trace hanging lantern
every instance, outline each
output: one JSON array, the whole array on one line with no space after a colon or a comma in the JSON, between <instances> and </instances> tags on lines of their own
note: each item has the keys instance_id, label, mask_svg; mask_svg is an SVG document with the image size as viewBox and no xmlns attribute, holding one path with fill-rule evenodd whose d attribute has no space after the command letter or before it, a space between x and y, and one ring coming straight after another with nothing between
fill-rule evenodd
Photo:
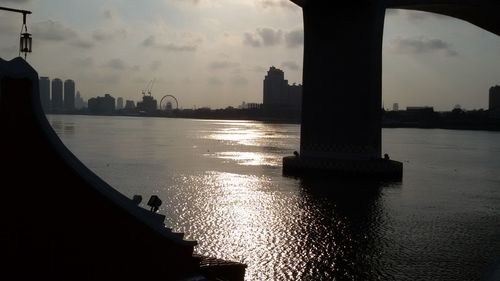
<instances>
[{"instance_id":1,"label":"hanging lantern","mask_svg":"<svg viewBox=\"0 0 500 281\"><path fill-rule=\"evenodd\" d=\"M31 34L26 32L27 33L22 33L20 39L20 52L24 53L26 57L27 53L32 53L32 39Z\"/></svg>"},{"instance_id":2,"label":"hanging lantern","mask_svg":"<svg viewBox=\"0 0 500 281\"><path fill-rule=\"evenodd\" d=\"M0 10L3 10L11 12L22 13L23 15L23 24L21 28L20 46L19 53L19 57L23 52L26 60L27 53L31 53L32 51L32 38L30 33L28 33L26 22L26 17L28 14L32 14L32 12L31 11L21 10L4 7L0 7ZM22 32L23 30L24 28L24 33Z\"/></svg>"}]
</instances>

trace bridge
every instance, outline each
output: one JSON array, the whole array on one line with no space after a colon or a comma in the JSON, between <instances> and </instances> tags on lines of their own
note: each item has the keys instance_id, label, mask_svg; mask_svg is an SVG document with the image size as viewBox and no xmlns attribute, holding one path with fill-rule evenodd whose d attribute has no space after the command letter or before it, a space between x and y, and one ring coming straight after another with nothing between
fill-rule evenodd
<instances>
[{"instance_id":1,"label":"bridge","mask_svg":"<svg viewBox=\"0 0 500 281\"><path fill-rule=\"evenodd\" d=\"M500 0L363 0L338 2L332 7L331 1L311 0L290 0L302 8L304 27L303 90L300 155L283 158L283 174L300 174L321 171L345 175L368 176L398 178L402 178L402 164L394 160L381 160L382 45L385 11L388 8L409 9L436 13L462 19L500 36Z\"/></svg>"}]
</instances>

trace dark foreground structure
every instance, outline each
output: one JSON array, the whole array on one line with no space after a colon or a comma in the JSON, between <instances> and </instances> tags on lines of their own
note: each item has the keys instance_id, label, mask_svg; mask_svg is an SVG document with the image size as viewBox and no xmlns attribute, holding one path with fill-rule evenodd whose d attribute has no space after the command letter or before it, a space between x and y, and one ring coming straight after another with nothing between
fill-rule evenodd
<instances>
[{"instance_id":1,"label":"dark foreground structure","mask_svg":"<svg viewBox=\"0 0 500 281\"><path fill-rule=\"evenodd\" d=\"M163 225L164 216L140 207L104 182L80 162L61 142L46 119L41 106L37 73L21 57L8 62L0 59L0 130L2 199L0 215L0 246L1 252L0 279L5 280L244 280L245 265L193 255L193 250L197 242L184 240L182 233L174 233Z\"/></svg>"},{"instance_id":2,"label":"dark foreground structure","mask_svg":"<svg viewBox=\"0 0 500 281\"><path fill-rule=\"evenodd\" d=\"M381 161L381 108L382 70L382 42L385 12L386 8L397 8L418 10L437 13L463 19L496 34L500 34L500 2L496 0L358 0L336 2L313 0L290 0L303 8L304 27L303 98L302 104L300 157L285 157L283 163L283 174L308 174L316 171L331 172L335 174L397 179L402 177L402 163L394 161Z\"/></svg>"}]
</instances>

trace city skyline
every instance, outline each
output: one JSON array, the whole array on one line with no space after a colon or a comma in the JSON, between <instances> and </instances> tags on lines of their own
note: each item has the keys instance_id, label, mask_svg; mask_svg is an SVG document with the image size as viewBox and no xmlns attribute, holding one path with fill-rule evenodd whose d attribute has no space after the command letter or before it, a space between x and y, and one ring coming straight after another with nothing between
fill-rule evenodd
<instances>
[{"instance_id":1,"label":"city skyline","mask_svg":"<svg viewBox=\"0 0 500 281\"><path fill-rule=\"evenodd\" d=\"M77 81L79 90L85 99L106 93L136 101L141 99L141 92L154 77L156 82L152 91L156 98L166 94L173 94L181 100L184 108L207 106L214 108L239 105L243 102L262 102L262 80L269 66L273 65L284 70L290 83L302 84L302 15L299 8L286 1L237 1L211 0L189 1L149 1L145 3L123 3L119 5L112 1L59 2L53 1L1 1L0 5L33 10L28 20L28 28L34 39L33 53L27 59L42 75L59 78L61 73ZM427 13L388 9L386 15L383 58L383 100L386 106L397 103L403 106L433 105L437 110L450 110L453 105L460 104L464 109L488 108L488 88L499 83L500 40L494 35L463 21ZM17 34L21 21L18 15L3 12L0 16L1 31L0 58L9 59L17 55Z\"/></svg>"},{"instance_id":2,"label":"city skyline","mask_svg":"<svg viewBox=\"0 0 500 281\"><path fill-rule=\"evenodd\" d=\"M61 81L64 84L63 99L59 98L59 89L56 90L56 103L63 103L63 109L67 112L75 112L76 109L88 108L88 100L99 97L99 95L111 96L116 97L116 110L127 108L123 103L133 101L134 107L129 103L128 108L135 108L135 102L141 103L141 100L124 100L123 96L118 96L114 94L98 93L90 96L86 99L82 98L79 91L75 91L75 81L69 78L64 80L58 77L52 78L45 76L40 76L40 95L43 107L46 112L53 112L58 108L53 108L52 101L52 90L50 85L54 79L58 85ZM259 107L266 104L266 80L268 80L269 73L273 73L277 71L283 77L276 77L280 83L285 83L287 87L298 90L297 94L301 97L302 88L302 84L297 84L288 85L288 80L283 80L284 70L271 66L264 77L263 82L264 90L262 93L262 100L257 102L252 102L242 101L242 104L236 106L230 105L225 105L215 108L206 105L201 105L197 108L202 108L221 109L233 107L243 108L245 104ZM495 85L489 88L488 103L485 107L477 108L464 108L459 104L452 105L448 108L437 110L441 112L446 112L456 108L464 110L491 110L492 91L494 88L496 94L500 86ZM382 104L382 109L389 111L398 111L400 106L397 101L391 105L386 105ZM435 108L433 104L411 104L401 106L401 108L417 108L421 107L424 108L428 107ZM71 95L73 101L69 102L66 101L66 83L72 84ZM273 95L286 95L287 90L283 93L273 90ZM301 100L291 102L296 103L292 107L300 105ZM184 108L180 105L179 109L191 109L188 107ZM154 99L158 98L154 95L150 96ZM73 104L72 108L68 108L69 104ZM144 101L144 94L140 97ZM192 109L196 109L197 107L193 105ZM288 101L280 101L281 104ZM158 103L157 109L160 110Z\"/></svg>"}]
</instances>

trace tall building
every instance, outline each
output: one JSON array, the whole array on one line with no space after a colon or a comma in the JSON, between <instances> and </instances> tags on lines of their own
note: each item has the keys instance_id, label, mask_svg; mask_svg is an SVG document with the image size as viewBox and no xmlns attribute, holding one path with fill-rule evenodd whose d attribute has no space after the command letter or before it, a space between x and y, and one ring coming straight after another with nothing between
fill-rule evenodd
<instances>
[{"instance_id":1,"label":"tall building","mask_svg":"<svg viewBox=\"0 0 500 281\"><path fill-rule=\"evenodd\" d=\"M135 102L132 100L126 100L125 109L135 109Z\"/></svg>"},{"instance_id":2,"label":"tall building","mask_svg":"<svg viewBox=\"0 0 500 281\"><path fill-rule=\"evenodd\" d=\"M150 95L144 95L142 100L141 102L137 102L137 109L145 113L154 113L157 109L157 100L156 100Z\"/></svg>"},{"instance_id":3,"label":"tall building","mask_svg":"<svg viewBox=\"0 0 500 281\"><path fill-rule=\"evenodd\" d=\"M104 94L106 95L103 97L90 98L88 101L88 108L89 112L96 114L113 114L115 111L115 98L108 94Z\"/></svg>"},{"instance_id":4,"label":"tall building","mask_svg":"<svg viewBox=\"0 0 500 281\"><path fill-rule=\"evenodd\" d=\"M393 105L393 109L391 110L395 111L399 111L399 104L398 103L394 103Z\"/></svg>"},{"instance_id":5,"label":"tall building","mask_svg":"<svg viewBox=\"0 0 500 281\"><path fill-rule=\"evenodd\" d=\"M494 86L489 89L489 110L500 110L500 86L498 85Z\"/></svg>"},{"instance_id":6,"label":"tall building","mask_svg":"<svg viewBox=\"0 0 500 281\"><path fill-rule=\"evenodd\" d=\"M116 108L118 110L120 110L124 108L123 98L122 97L118 97L117 99Z\"/></svg>"},{"instance_id":7,"label":"tall building","mask_svg":"<svg viewBox=\"0 0 500 281\"><path fill-rule=\"evenodd\" d=\"M302 86L294 84L289 86L288 81L284 79L284 73L283 71L272 66L269 70L264 80L263 99L263 105L265 109L289 110L294 111L301 111L302 93Z\"/></svg>"},{"instance_id":8,"label":"tall building","mask_svg":"<svg viewBox=\"0 0 500 281\"><path fill-rule=\"evenodd\" d=\"M489 113L490 117L496 118L500 118L500 86L498 85L491 87L489 90Z\"/></svg>"},{"instance_id":9,"label":"tall building","mask_svg":"<svg viewBox=\"0 0 500 281\"><path fill-rule=\"evenodd\" d=\"M52 93L51 97L52 97L51 101L52 111L57 113L62 111L63 107L63 83L61 79L57 78L54 78L51 83L52 89Z\"/></svg>"},{"instance_id":10,"label":"tall building","mask_svg":"<svg viewBox=\"0 0 500 281\"><path fill-rule=\"evenodd\" d=\"M41 102L42 107L46 113L50 111L50 102L51 104L50 97L50 79L47 77L40 77L39 82L39 87Z\"/></svg>"},{"instance_id":11,"label":"tall building","mask_svg":"<svg viewBox=\"0 0 500 281\"><path fill-rule=\"evenodd\" d=\"M75 83L73 80L69 79L64 81L64 110L67 112L71 112L75 110Z\"/></svg>"},{"instance_id":12,"label":"tall building","mask_svg":"<svg viewBox=\"0 0 500 281\"><path fill-rule=\"evenodd\" d=\"M79 91L77 91L75 99L75 108L77 109L81 109L85 107L85 102L83 98L81 96Z\"/></svg>"}]
</instances>

